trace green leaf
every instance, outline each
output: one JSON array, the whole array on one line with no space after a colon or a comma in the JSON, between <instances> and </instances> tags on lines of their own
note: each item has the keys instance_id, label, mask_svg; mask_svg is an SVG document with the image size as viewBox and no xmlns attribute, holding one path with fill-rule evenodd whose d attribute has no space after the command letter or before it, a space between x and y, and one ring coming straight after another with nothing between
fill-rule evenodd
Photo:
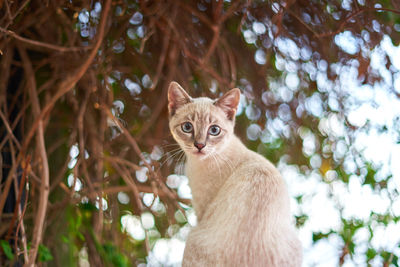
<instances>
[{"instance_id":1,"label":"green leaf","mask_svg":"<svg viewBox=\"0 0 400 267\"><path fill-rule=\"evenodd\" d=\"M296 220L296 227L298 227L298 228L304 225L305 223L308 219L309 218L308 215L304 214L303 214L299 216L295 216Z\"/></svg>"},{"instance_id":2,"label":"green leaf","mask_svg":"<svg viewBox=\"0 0 400 267\"><path fill-rule=\"evenodd\" d=\"M11 248L10 244L6 241L4 240L0 240L0 245L4 253L7 257L9 260L13 260L14 256L14 255Z\"/></svg>"},{"instance_id":3,"label":"green leaf","mask_svg":"<svg viewBox=\"0 0 400 267\"><path fill-rule=\"evenodd\" d=\"M53 257L49 249L45 246L41 244L40 244L38 248L38 259L40 262L44 262L53 260Z\"/></svg>"},{"instance_id":4,"label":"green leaf","mask_svg":"<svg viewBox=\"0 0 400 267\"><path fill-rule=\"evenodd\" d=\"M376 171L371 164L368 163L367 166L367 173L365 177L364 184L368 184L372 187L370 188L374 188L374 186L376 183L375 177L376 173Z\"/></svg>"},{"instance_id":5,"label":"green leaf","mask_svg":"<svg viewBox=\"0 0 400 267\"><path fill-rule=\"evenodd\" d=\"M328 238L330 234L335 233L332 230L326 233L318 232L313 232L312 236L313 242L315 242L319 240Z\"/></svg>"},{"instance_id":6,"label":"green leaf","mask_svg":"<svg viewBox=\"0 0 400 267\"><path fill-rule=\"evenodd\" d=\"M105 243L107 244L104 244L102 248L103 248L105 258L108 262L112 263L113 266L120 267L126 267L130 266L127 257L120 253L114 245L110 243Z\"/></svg>"},{"instance_id":7,"label":"green leaf","mask_svg":"<svg viewBox=\"0 0 400 267\"><path fill-rule=\"evenodd\" d=\"M366 255L368 260L369 261L373 259L377 254L376 250L372 248L368 248Z\"/></svg>"}]
</instances>

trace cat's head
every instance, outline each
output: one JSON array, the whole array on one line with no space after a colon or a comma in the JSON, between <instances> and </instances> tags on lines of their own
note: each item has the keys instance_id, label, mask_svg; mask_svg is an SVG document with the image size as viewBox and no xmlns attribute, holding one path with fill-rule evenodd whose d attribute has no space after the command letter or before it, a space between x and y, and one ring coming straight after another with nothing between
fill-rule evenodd
<instances>
[{"instance_id":1,"label":"cat's head","mask_svg":"<svg viewBox=\"0 0 400 267\"><path fill-rule=\"evenodd\" d=\"M229 140L233 135L235 120L235 116L240 97L240 90L236 88L231 90L224 94L221 98L213 100L205 97L191 98L181 86L175 82L171 82L168 91L169 127L174 138L187 155L203 159L207 158L211 155L224 149Z\"/></svg>"}]
</instances>

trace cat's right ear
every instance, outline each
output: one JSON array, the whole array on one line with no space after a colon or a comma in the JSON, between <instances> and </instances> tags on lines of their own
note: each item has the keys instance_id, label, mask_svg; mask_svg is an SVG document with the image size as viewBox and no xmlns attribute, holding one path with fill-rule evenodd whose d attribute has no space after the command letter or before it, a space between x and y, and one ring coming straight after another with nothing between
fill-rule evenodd
<instances>
[{"instance_id":1,"label":"cat's right ear","mask_svg":"<svg viewBox=\"0 0 400 267\"><path fill-rule=\"evenodd\" d=\"M168 90L168 108L170 116L174 115L177 109L186 104L192 102L191 98L186 92L178 83L174 81L170 83Z\"/></svg>"},{"instance_id":2,"label":"cat's right ear","mask_svg":"<svg viewBox=\"0 0 400 267\"><path fill-rule=\"evenodd\" d=\"M237 109L240 99L240 89L236 88L232 89L226 93L220 98L215 102L215 105L220 107L226 114L229 120L234 120Z\"/></svg>"}]
</instances>

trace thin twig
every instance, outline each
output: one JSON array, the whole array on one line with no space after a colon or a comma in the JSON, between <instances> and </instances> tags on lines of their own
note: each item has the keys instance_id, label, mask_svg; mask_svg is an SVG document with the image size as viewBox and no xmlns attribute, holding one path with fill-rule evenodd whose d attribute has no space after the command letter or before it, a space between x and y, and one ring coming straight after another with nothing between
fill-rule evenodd
<instances>
[{"instance_id":1,"label":"thin twig","mask_svg":"<svg viewBox=\"0 0 400 267\"><path fill-rule=\"evenodd\" d=\"M20 204L23 192L23 189L26 184L25 182L27 174L27 170L29 166L30 159L30 155L28 155L25 160L24 163L23 173L21 179L18 190L18 195L12 219L6 236L6 240L9 240L11 237L12 231L14 227L14 223L16 219L18 214L18 210L20 209Z\"/></svg>"},{"instance_id":2,"label":"thin twig","mask_svg":"<svg viewBox=\"0 0 400 267\"><path fill-rule=\"evenodd\" d=\"M143 209L143 205L139 194L139 191L136 185L128 171L123 167L118 166L118 164L112 163L111 163L114 168L121 176L125 182L129 187L133 194L136 200L136 202L140 211L144 210Z\"/></svg>"},{"instance_id":3,"label":"thin twig","mask_svg":"<svg viewBox=\"0 0 400 267\"><path fill-rule=\"evenodd\" d=\"M30 1L31 0L25 0L25 1L19 8L12 17L12 20L14 20L25 7Z\"/></svg>"},{"instance_id":4,"label":"thin twig","mask_svg":"<svg viewBox=\"0 0 400 267\"><path fill-rule=\"evenodd\" d=\"M133 137L129 132L122 124L110 111L107 107L102 106L98 105L97 107L100 108L100 107L105 111L109 118L110 119L115 123L122 132L122 133L126 138L131 145L135 152L143 162L143 164L147 167L149 171L153 169L151 168L150 164L147 161L145 157L143 155L136 141Z\"/></svg>"},{"instance_id":5,"label":"thin twig","mask_svg":"<svg viewBox=\"0 0 400 267\"><path fill-rule=\"evenodd\" d=\"M86 182L88 183L89 189L93 191L94 187L89 174L85 158L85 146L83 126L84 116L86 109L87 103L89 99L90 92L88 89L85 93L85 94L83 102L80 107L78 114L77 120L78 136L80 160L85 178Z\"/></svg>"},{"instance_id":6,"label":"thin twig","mask_svg":"<svg viewBox=\"0 0 400 267\"><path fill-rule=\"evenodd\" d=\"M288 8L283 7L285 6L281 6L281 7L300 22L301 24L318 38L322 38L332 36L337 34L341 32L344 28L348 22L350 20L354 17L362 13L369 11L385 11L400 14L400 11L398 10L391 9L387 8L368 8L360 9L352 13L346 17L335 31L331 31L326 33L318 33L316 32L306 23L296 14L291 10Z\"/></svg>"},{"instance_id":7,"label":"thin twig","mask_svg":"<svg viewBox=\"0 0 400 267\"><path fill-rule=\"evenodd\" d=\"M170 66L169 71L166 78L166 83L164 83L162 92L161 93L161 99L158 103L158 104L152 112L151 116L143 127L137 137L138 140L140 141L143 136L147 133L150 128L154 123L161 113L164 108L165 108L167 99L167 92L169 84L169 83L173 78L176 72L176 68L177 64L176 65L178 50L176 45L172 45L171 52L170 50L169 57L169 64Z\"/></svg>"},{"instance_id":8,"label":"thin twig","mask_svg":"<svg viewBox=\"0 0 400 267\"><path fill-rule=\"evenodd\" d=\"M202 65L204 65L208 63L210 57L213 53L214 52L219 40L220 32L220 28L221 24L218 23L218 24L213 25L212 29L213 33L213 37L210 45L206 53L206 54L202 60Z\"/></svg>"},{"instance_id":9,"label":"thin twig","mask_svg":"<svg viewBox=\"0 0 400 267\"><path fill-rule=\"evenodd\" d=\"M213 77L219 82L219 84L226 86L230 86L231 83L225 79L225 78L220 75L212 68L207 65L203 64L202 65L203 61L195 55L194 55L184 46L182 46L182 51L183 49L184 53L188 58L193 60L199 66Z\"/></svg>"},{"instance_id":10,"label":"thin twig","mask_svg":"<svg viewBox=\"0 0 400 267\"><path fill-rule=\"evenodd\" d=\"M21 36L10 30L6 30L6 29L0 27L0 32L1 32L14 38L24 43L39 47L57 51L62 53L69 52L84 51L93 48L89 46L85 47L65 47L47 43L29 39Z\"/></svg>"},{"instance_id":11,"label":"thin twig","mask_svg":"<svg viewBox=\"0 0 400 267\"><path fill-rule=\"evenodd\" d=\"M237 78L237 70L235 60L235 56L234 58L233 52L231 48L227 43L225 39L226 38L220 38L222 45L222 46L228 57L228 61L230 66L231 82L230 87L236 86L235 85Z\"/></svg>"},{"instance_id":12,"label":"thin twig","mask_svg":"<svg viewBox=\"0 0 400 267\"><path fill-rule=\"evenodd\" d=\"M16 137L15 137L11 128L8 122L3 113L0 109L0 117L3 121L4 125L5 126L8 133L6 137L3 138L8 139L8 136L10 136L12 140L13 140L19 150L21 147L21 146L19 142Z\"/></svg>"},{"instance_id":13,"label":"thin twig","mask_svg":"<svg viewBox=\"0 0 400 267\"><path fill-rule=\"evenodd\" d=\"M153 77L152 85L150 89L153 90L155 89L158 83L164 66L168 48L170 41L171 29L172 28L168 27L165 34L164 33L164 37L162 41L162 48L161 53L154 78Z\"/></svg>"},{"instance_id":14,"label":"thin twig","mask_svg":"<svg viewBox=\"0 0 400 267\"><path fill-rule=\"evenodd\" d=\"M128 185L124 186L114 186L102 189L102 192L107 195L108 194L115 194L121 192L127 192L132 191L132 188ZM145 185L135 184L139 192L148 193L154 193L154 188ZM177 201L185 204L188 205L191 203L191 199L183 198L177 197L179 198L176 198ZM88 190L84 190L82 191L83 195L84 195L88 194L88 198L96 195L98 193L94 192L89 192ZM170 196L166 195L163 191L159 191L161 192L155 196L168 197ZM70 192L68 188L66 188L64 184L60 182L60 186L62 185L63 190Z\"/></svg>"},{"instance_id":15,"label":"thin twig","mask_svg":"<svg viewBox=\"0 0 400 267\"><path fill-rule=\"evenodd\" d=\"M213 26L213 24L209 18L202 13L200 12L196 9L187 4L183 1L179 0L180 1L176 1L177 4L184 9L185 9L200 19L200 21L207 25L208 27L212 28Z\"/></svg>"},{"instance_id":16,"label":"thin twig","mask_svg":"<svg viewBox=\"0 0 400 267\"><path fill-rule=\"evenodd\" d=\"M7 88L9 81L10 74L11 64L13 57L14 47L11 45L6 48L4 55L2 57L0 65L0 106L4 106L4 110L7 110L7 98L6 96ZM1 145L0 148L1 150Z\"/></svg>"},{"instance_id":17,"label":"thin twig","mask_svg":"<svg viewBox=\"0 0 400 267\"><path fill-rule=\"evenodd\" d=\"M313 35L318 36L318 34L308 25L310 24L305 23L298 15L289 8L285 8L285 6L281 5L282 8L291 15L299 21L304 27L310 31Z\"/></svg>"},{"instance_id":18,"label":"thin twig","mask_svg":"<svg viewBox=\"0 0 400 267\"><path fill-rule=\"evenodd\" d=\"M11 184L13 180L13 176L14 176L18 166L22 159L22 155L20 153L16 160L12 165L4 184L3 185L3 190L1 191L0 198L0 220L1 220L3 212L4 205L6 201Z\"/></svg>"},{"instance_id":19,"label":"thin twig","mask_svg":"<svg viewBox=\"0 0 400 267\"><path fill-rule=\"evenodd\" d=\"M141 167L131 162L120 157L114 156L112 156L104 155L104 159L109 161L111 162L115 162L121 164L123 164L130 167L131 168L135 171L140 170L141 168Z\"/></svg>"},{"instance_id":20,"label":"thin twig","mask_svg":"<svg viewBox=\"0 0 400 267\"><path fill-rule=\"evenodd\" d=\"M243 13L243 15L239 24L237 28L237 29L236 33L239 34L241 32L243 25L247 18L249 11L248 12L249 7L251 4L251 0L247 0L245 6L244 4L244 9L245 9Z\"/></svg>"},{"instance_id":21,"label":"thin twig","mask_svg":"<svg viewBox=\"0 0 400 267\"><path fill-rule=\"evenodd\" d=\"M249 3L243 4L241 4L240 1L237 1L233 2L227 11L221 16L220 21L222 23L226 20L231 16L232 16L234 12L239 10L243 7L247 6L248 4Z\"/></svg>"},{"instance_id":22,"label":"thin twig","mask_svg":"<svg viewBox=\"0 0 400 267\"><path fill-rule=\"evenodd\" d=\"M131 145L135 152L143 162L143 163L148 170L151 175L149 176L154 179L155 179L158 184L164 192L169 198L174 200L178 199L176 193L168 189L164 183L156 172L154 172L152 167L147 161L140 149L136 141L133 137L129 132L121 123L106 107L102 107L105 111L109 118L114 121L114 122L119 128L122 132L122 133L126 138ZM181 206L177 205L175 205L179 208Z\"/></svg>"}]
</instances>

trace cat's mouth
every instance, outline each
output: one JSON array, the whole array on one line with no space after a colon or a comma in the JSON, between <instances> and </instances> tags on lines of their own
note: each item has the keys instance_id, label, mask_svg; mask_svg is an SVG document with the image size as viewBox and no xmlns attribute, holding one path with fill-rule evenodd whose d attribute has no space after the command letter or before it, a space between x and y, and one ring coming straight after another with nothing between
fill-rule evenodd
<instances>
[{"instance_id":1,"label":"cat's mouth","mask_svg":"<svg viewBox=\"0 0 400 267\"><path fill-rule=\"evenodd\" d=\"M191 152L193 153L192 154L198 157L202 158L206 156L208 154L204 151L202 150L198 151L200 150L196 150Z\"/></svg>"}]
</instances>

